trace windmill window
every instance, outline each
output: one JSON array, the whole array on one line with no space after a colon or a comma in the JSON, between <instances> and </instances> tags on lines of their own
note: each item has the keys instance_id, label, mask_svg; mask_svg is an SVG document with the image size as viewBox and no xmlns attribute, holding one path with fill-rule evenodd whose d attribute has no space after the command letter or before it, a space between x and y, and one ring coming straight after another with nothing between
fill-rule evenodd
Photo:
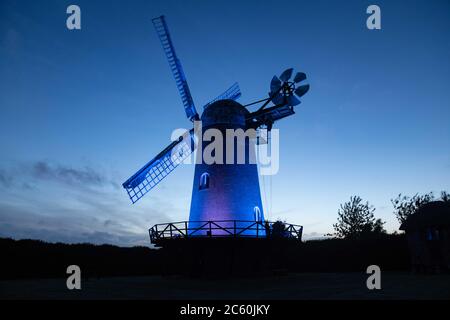
<instances>
[{"instance_id":1,"label":"windmill window","mask_svg":"<svg viewBox=\"0 0 450 320\"><path fill-rule=\"evenodd\" d=\"M255 221L259 222L262 221L261 212L258 206L255 206L254 209L254 215Z\"/></svg>"},{"instance_id":2,"label":"windmill window","mask_svg":"<svg viewBox=\"0 0 450 320\"><path fill-rule=\"evenodd\" d=\"M199 191L200 190L208 189L210 185L210 175L207 173L203 173L200 177Z\"/></svg>"}]
</instances>

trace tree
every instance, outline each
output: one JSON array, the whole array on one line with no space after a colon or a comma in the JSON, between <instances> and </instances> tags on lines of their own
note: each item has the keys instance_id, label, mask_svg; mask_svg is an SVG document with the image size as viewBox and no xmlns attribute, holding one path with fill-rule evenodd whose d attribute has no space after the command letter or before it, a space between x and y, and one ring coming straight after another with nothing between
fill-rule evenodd
<instances>
[{"instance_id":1,"label":"tree","mask_svg":"<svg viewBox=\"0 0 450 320\"><path fill-rule=\"evenodd\" d=\"M340 209L338 211L338 219L337 223L333 225L334 230L337 237L349 239L357 239L365 237L369 235L377 235L386 233L383 227L384 223L381 219L375 219L374 214L375 209L368 202L364 203L362 199L358 196L352 196L350 201L340 205Z\"/></svg>"},{"instance_id":2,"label":"tree","mask_svg":"<svg viewBox=\"0 0 450 320\"><path fill-rule=\"evenodd\" d=\"M374 224L372 230L373 233L376 234L385 234L386 232L386 231L383 226L384 226L385 222L384 223L381 219L377 219Z\"/></svg>"},{"instance_id":3,"label":"tree","mask_svg":"<svg viewBox=\"0 0 450 320\"><path fill-rule=\"evenodd\" d=\"M450 201L450 195L449 193L445 191L441 191L441 200L447 203L449 203Z\"/></svg>"},{"instance_id":4,"label":"tree","mask_svg":"<svg viewBox=\"0 0 450 320\"><path fill-rule=\"evenodd\" d=\"M416 193L413 197L403 196L400 193L395 199L391 199L391 204L392 202L394 208L394 212L400 224L404 223L410 215L414 214L421 206L434 200L433 192L421 195L417 194ZM444 191L441 195L443 199L449 195Z\"/></svg>"}]
</instances>

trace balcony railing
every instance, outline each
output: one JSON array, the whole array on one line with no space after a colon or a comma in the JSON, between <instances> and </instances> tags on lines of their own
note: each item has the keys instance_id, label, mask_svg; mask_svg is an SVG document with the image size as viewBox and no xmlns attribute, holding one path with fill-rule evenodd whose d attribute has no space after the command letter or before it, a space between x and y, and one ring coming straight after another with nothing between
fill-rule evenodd
<instances>
[{"instance_id":1,"label":"balcony railing","mask_svg":"<svg viewBox=\"0 0 450 320\"><path fill-rule=\"evenodd\" d=\"M260 238L285 238L297 240L301 240L303 230L302 226L285 223L264 221L223 220L217 221L187 221L153 225L149 230L150 239L151 243L156 243L165 239L192 238L208 238L231 237Z\"/></svg>"}]
</instances>

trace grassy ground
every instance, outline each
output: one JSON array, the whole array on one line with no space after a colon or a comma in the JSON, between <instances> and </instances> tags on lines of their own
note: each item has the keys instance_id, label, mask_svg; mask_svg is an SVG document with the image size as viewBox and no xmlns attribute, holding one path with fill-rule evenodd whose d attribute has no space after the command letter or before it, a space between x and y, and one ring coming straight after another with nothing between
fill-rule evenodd
<instances>
[{"instance_id":1,"label":"grassy ground","mask_svg":"<svg viewBox=\"0 0 450 320\"><path fill-rule=\"evenodd\" d=\"M383 272L381 278L382 290L368 290L366 286L367 275L363 273L306 273L264 278L253 278L210 280L189 279L180 277L162 277L158 276L140 277L94 278L82 281L82 289L70 291L66 288L65 279L17 280L0 281L0 299L255 299L259 300L270 299L450 299L450 275L414 275L403 273Z\"/></svg>"}]
</instances>

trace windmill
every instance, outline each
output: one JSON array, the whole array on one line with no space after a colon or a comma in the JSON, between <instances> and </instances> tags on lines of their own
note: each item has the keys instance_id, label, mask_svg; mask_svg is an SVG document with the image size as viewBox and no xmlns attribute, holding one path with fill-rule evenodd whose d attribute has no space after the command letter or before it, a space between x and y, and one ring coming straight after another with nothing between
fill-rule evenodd
<instances>
[{"instance_id":1,"label":"windmill","mask_svg":"<svg viewBox=\"0 0 450 320\"><path fill-rule=\"evenodd\" d=\"M259 183L257 165L246 160L244 164L196 163L194 177L189 222L184 222L181 227L171 223L166 225L162 231L156 226L149 231L152 240L168 235L197 236L225 236L229 235L254 236L265 235L263 211ZM299 85L307 78L303 72L297 72L292 80L293 68L285 70L279 77L274 76L270 84L270 91L267 97L244 106L235 101L242 95L237 82L223 93L204 106L204 110L200 118L194 104L181 63L176 54L164 16L161 16L152 20L155 29L160 40L181 97L186 116L191 122L202 121L202 134L207 130L213 128L225 133L226 129L253 129L266 128L270 131L274 123L279 120L294 114L294 107L300 103L300 99L309 89L309 84ZM151 190L168 175L196 149L195 137L197 133L192 129L170 144L127 180L122 184L134 204ZM245 150L254 150L256 139L245 140ZM201 154L208 145L204 143L197 150L197 156ZM263 104L255 111L249 111L248 106ZM291 225L292 230L301 235L301 231Z\"/></svg>"}]
</instances>

